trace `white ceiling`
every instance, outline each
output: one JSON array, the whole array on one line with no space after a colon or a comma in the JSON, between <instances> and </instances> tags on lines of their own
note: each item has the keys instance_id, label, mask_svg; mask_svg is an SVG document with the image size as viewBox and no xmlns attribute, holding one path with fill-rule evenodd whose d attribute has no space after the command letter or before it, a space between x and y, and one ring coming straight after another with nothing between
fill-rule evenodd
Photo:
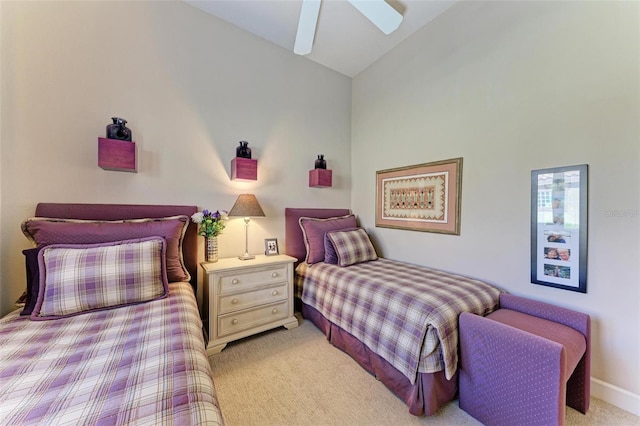
<instances>
[{"instance_id":1,"label":"white ceiling","mask_svg":"<svg viewBox=\"0 0 640 426\"><path fill-rule=\"evenodd\" d=\"M437 1L425 0L385 0L404 16L398 30L386 36L366 18L345 0L322 0L313 48L307 58L350 77L354 77L399 43L442 13L454 4L456 0ZM243 29L293 52L294 44L302 0L183 0L188 3L208 13L231 23Z\"/></svg>"}]
</instances>

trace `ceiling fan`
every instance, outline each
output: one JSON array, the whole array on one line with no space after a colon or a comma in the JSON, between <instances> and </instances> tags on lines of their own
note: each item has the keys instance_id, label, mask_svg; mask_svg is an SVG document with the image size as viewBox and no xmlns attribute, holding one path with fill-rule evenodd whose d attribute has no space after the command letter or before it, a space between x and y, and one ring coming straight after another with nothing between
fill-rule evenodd
<instances>
[{"instance_id":1,"label":"ceiling fan","mask_svg":"<svg viewBox=\"0 0 640 426\"><path fill-rule=\"evenodd\" d=\"M384 34L388 35L397 29L402 21L403 16L392 7L384 0L346 0L355 8L381 30ZM305 55L311 52L315 34L321 0L303 0L294 48L294 53L300 55Z\"/></svg>"}]
</instances>

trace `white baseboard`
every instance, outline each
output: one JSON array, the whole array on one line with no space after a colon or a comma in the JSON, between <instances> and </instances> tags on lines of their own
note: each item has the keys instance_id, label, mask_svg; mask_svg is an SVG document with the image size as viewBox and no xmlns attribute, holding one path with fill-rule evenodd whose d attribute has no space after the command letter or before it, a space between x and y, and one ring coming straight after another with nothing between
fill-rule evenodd
<instances>
[{"instance_id":1,"label":"white baseboard","mask_svg":"<svg viewBox=\"0 0 640 426\"><path fill-rule=\"evenodd\" d=\"M596 378L591 377L591 396L595 397L640 417L640 395L631 392L608 383Z\"/></svg>"}]
</instances>

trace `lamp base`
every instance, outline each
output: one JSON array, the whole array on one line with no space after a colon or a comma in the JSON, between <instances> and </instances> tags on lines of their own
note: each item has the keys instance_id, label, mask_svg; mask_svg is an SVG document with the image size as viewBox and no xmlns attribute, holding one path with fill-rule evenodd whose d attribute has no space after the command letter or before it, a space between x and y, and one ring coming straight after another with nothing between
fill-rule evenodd
<instances>
[{"instance_id":1,"label":"lamp base","mask_svg":"<svg viewBox=\"0 0 640 426\"><path fill-rule=\"evenodd\" d=\"M243 254L245 255L239 256L238 255L238 259L243 260L248 260L255 259L255 256L251 255L247 253Z\"/></svg>"}]
</instances>

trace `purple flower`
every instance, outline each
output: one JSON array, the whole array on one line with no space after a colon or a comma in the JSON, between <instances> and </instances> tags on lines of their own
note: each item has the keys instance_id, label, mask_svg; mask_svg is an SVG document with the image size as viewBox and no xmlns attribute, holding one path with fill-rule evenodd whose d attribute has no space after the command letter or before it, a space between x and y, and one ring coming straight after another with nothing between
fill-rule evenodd
<instances>
[{"instance_id":1,"label":"purple flower","mask_svg":"<svg viewBox=\"0 0 640 426\"><path fill-rule=\"evenodd\" d=\"M201 212L198 212L191 216L193 222L198 224L198 235L209 237L214 237L220 234L225 227L225 225L223 221L227 219L226 215L227 211L223 209L224 215L217 210L214 212L204 208Z\"/></svg>"}]
</instances>

